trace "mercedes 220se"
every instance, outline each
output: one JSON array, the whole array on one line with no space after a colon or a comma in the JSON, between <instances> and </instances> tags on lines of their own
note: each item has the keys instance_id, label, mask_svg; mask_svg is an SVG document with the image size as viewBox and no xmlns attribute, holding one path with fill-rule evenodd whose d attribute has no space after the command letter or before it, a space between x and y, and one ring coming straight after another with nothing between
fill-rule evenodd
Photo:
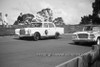
<instances>
[{"instance_id":1,"label":"mercedes 220se","mask_svg":"<svg viewBox=\"0 0 100 67\"><path fill-rule=\"evenodd\" d=\"M54 23L50 22L43 22L41 23L35 22L33 23L29 26L25 28L23 28L15 29L15 33L18 37L19 35L19 38L26 37L31 37L36 41L42 38L43 37L49 37L53 36L55 39L59 38L60 35L64 34L64 28L60 27L56 27Z\"/></svg>"}]
</instances>

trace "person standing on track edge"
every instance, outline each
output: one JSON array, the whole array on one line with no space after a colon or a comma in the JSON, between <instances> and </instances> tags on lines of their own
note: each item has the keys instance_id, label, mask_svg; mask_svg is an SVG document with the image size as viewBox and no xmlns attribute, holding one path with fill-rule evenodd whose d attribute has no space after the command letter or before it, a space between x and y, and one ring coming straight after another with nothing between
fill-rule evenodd
<instances>
[{"instance_id":1,"label":"person standing on track edge","mask_svg":"<svg viewBox=\"0 0 100 67\"><path fill-rule=\"evenodd\" d=\"M17 19L19 23L22 23L23 19L22 15L23 15L21 12Z\"/></svg>"},{"instance_id":2,"label":"person standing on track edge","mask_svg":"<svg viewBox=\"0 0 100 67\"><path fill-rule=\"evenodd\" d=\"M3 20L3 25L4 27L8 27L8 18L7 20L8 14L5 14Z\"/></svg>"}]
</instances>

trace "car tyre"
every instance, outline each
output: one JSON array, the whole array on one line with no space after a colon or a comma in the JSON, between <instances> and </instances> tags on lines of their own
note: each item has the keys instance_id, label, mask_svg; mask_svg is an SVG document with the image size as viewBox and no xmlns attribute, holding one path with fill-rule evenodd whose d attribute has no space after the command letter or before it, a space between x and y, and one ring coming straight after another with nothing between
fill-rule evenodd
<instances>
[{"instance_id":1,"label":"car tyre","mask_svg":"<svg viewBox=\"0 0 100 67\"><path fill-rule=\"evenodd\" d=\"M75 45L79 45L81 43L77 42L74 42Z\"/></svg>"},{"instance_id":2,"label":"car tyre","mask_svg":"<svg viewBox=\"0 0 100 67\"><path fill-rule=\"evenodd\" d=\"M97 45L100 45L100 38L98 38L97 41Z\"/></svg>"},{"instance_id":3,"label":"car tyre","mask_svg":"<svg viewBox=\"0 0 100 67\"><path fill-rule=\"evenodd\" d=\"M55 33L55 34L54 38L57 39L58 39L60 34L59 33Z\"/></svg>"},{"instance_id":4,"label":"car tyre","mask_svg":"<svg viewBox=\"0 0 100 67\"><path fill-rule=\"evenodd\" d=\"M20 40L23 40L25 38L23 37L19 37Z\"/></svg>"},{"instance_id":5,"label":"car tyre","mask_svg":"<svg viewBox=\"0 0 100 67\"><path fill-rule=\"evenodd\" d=\"M35 33L34 36L33 36L35 41L38 41L40 38L40 34L39 33Z\"/></svg>"}]
</instances>

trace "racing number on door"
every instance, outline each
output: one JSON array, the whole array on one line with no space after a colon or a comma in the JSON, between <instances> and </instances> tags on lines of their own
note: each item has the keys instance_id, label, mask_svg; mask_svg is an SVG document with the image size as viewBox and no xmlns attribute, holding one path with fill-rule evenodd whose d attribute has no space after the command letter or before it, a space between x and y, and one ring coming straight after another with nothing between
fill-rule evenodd
<instances>
[{"instance_id":1,"label":"racing number on door","mask_svg":"<svg viewBox=\"0 0 100 67\"><path fill-rule=\"evenodd\" d=\"M48 30L45 30L45 34L47 35L48 34Z\"/></svg>"}]
</instances>

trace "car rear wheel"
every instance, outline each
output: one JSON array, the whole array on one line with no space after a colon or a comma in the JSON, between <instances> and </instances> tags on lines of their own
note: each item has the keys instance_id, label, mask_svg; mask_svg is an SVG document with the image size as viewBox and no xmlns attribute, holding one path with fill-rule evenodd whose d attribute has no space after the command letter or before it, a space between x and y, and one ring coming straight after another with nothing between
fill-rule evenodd
<instances>
[{"instance_id":1,"label":"car rear wheel","mask_svg":"<svg viewBox=\"0 0 100 67\"><path fill-rule=\"evenodd\" d=\"M74 42L75 45L79 45L81 43L77 42Z\"/></svg>"},{"instance_id":2,"label":"car rear wheel","mask_svg":"<svg viewBox=\"0 0 100 67\"><path fill-rule=\"evenodd\" d=\"M36 41L40 39L40 34L39 33L35 33L34 36L34 40Z\"/></svg>"},{"instance_id":3,"label":"car rear wheel","mask_svg":"<svg viewBox=\"0 0 100 67\"><path fill-rule=\"evenodd\" d=\"M60 34L58 33L56 33L54 37L56 39L58 39Z\"/></svg>"},{"instance_id":4,"label":"car rear wheel","mask_svg":"<svg viewBox=\"0 0 100 67\"><path fill-rule=\"evenodd\" d=\"M97 45L100 45L100 38L98 38L97 41Z\"/></svg>"},{"instance_id":5,"label":"car rear wheel","mask_svg":"<svg viewBox=\"0 0 100 67\"><path fill-rule=\"evenodd\" d=\"M19 39L23 40L25 38L23 37L19 37Z\"/></svg>"}]
</instances>

